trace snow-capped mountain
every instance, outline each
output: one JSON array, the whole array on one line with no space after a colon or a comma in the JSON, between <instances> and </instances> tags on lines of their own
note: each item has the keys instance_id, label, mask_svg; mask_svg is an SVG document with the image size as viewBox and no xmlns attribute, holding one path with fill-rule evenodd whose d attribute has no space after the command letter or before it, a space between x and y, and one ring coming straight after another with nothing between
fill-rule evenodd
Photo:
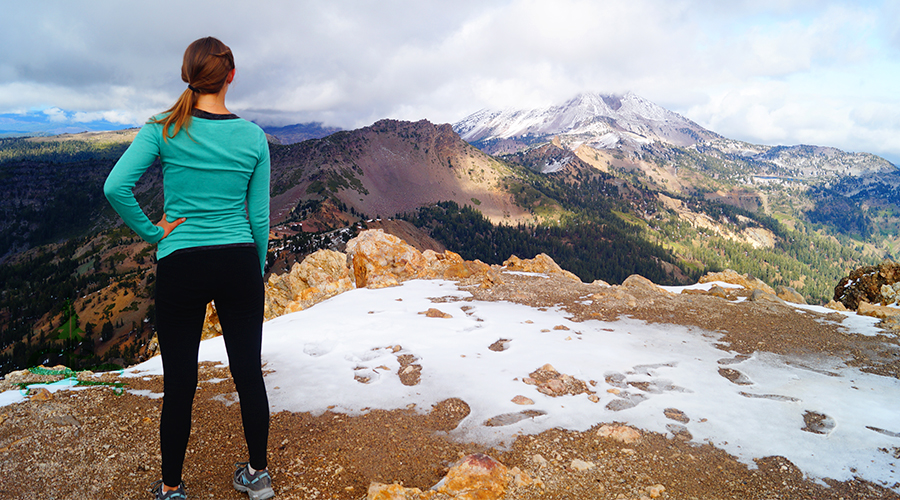
<instances>
[{"instance_id":1,"label":"snow-capped mountain","mask_svg":"<svg viewBox=\"0 0 900 500\"><path fill-rule=\"evenodd\" d=\"M551 137L559 136L562 143L572 149L582 144L605 149L620 147L627 149L658 141L679 146L691 145L703 140L712 139L719 136L678 114L668 110L632 93L617 95L583 93L560 105L528 110L507 109L500 111L486 109L476 112L454 125L454 130L465 140L490 153L513 152L533 144L547 142Z\"/></svg>"}]
</instances>

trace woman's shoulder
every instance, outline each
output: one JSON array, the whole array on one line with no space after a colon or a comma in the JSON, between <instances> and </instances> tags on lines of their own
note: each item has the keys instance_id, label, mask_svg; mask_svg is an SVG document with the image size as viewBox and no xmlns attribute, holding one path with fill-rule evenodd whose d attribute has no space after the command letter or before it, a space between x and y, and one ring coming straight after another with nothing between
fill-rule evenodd
<instances>
[{"instance_id":1,"label":"woman's shoulder","mask_svg":"<svg viewBox=\"0 0 900 500\"><path fill-rule=\"evenodd\" d=\"M164 120L172 113L167 111L153 115L146 120L145 125L161 125Z\"/></svg>"},{"instance_id":2,"label":"woman's shoulder","mask_svg":"<svg viewBox=\"0 0 900 500\"><path fill-rule=\"evenodd\" d=\"M239 126L246 128L248 132L251 132L263 137L265 137L265 133L263 129L259 125L254 122L241 118L235 121L240 122Z\"/></svg>"}]
</instances>

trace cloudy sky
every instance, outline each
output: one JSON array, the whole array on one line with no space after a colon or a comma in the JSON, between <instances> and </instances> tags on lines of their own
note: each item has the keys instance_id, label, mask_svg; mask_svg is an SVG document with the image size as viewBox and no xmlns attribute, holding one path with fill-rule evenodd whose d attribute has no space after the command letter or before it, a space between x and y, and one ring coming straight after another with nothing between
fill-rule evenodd
<instances>
[{"instance_id":1,"label":"cloudy sky","mask_svg":"<svg viewBox=\"0 0 900 500\"><path fill-rule=\"evenodd\" d=\"M900 94L895 87L900 71L900 0L868 1L757 0L477 0L216 1L200 2L157 0L151 2L69 1L16 2L0 0L0 132L72 127L122 128L142 123L149 115L167 108L184 88L179 76L182 52L193 39L209 35L219 37L234 50L239 74L228 100L232 111L266 126L316 121L350 130L384 118L452 123L482 108L531 107L560 103L580 92L622 93L630 90L725 136L760 144L816 144L879 154L900 165Z\"/></svg>"}]
</instances>

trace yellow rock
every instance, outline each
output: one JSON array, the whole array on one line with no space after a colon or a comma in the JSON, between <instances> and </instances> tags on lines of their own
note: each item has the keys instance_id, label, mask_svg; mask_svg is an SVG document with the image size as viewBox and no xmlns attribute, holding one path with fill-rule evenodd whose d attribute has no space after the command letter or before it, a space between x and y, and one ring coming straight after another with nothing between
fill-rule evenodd
<instances>
[{"instance_id":1,"label":"yellow rock","mask_svg":"<svg viewBox=\"0 0 900 500\"><path fill-rule=\"evenodd\" d=\"M426 261L422 253L396 236L385 233L381 229L364 231L355 238L349 241L346 248L347 256L357 288L383 288L389 286L394 286L405 280L421 277L424 273Z\"/></svg>"},{"instance_id":2,"label":"yellow rock","mask_svg":"<svg viewBox=\"0 0 900 500\"><path fill-rule=\"evenodd\" d=\"M857 311L858 314L883 319L891 317L900 316L900 308L878 305L874 305L864 301L860 301Z\"/></svg>"},{"instance_id":3,"label":"yellow rock","mask_svg":"<svg viewBox=\"0 0 900 500\"><path fill-rule=\"evenodd\" d=\"M31 401L48 401L53 399L53 395L45 388L39 388L30 398Z\"/></svg>"},{"instance_id":4,"label":"yellow rock","mask_svg":"<svg viewBox=\"0 0 900 500\"><path fill-rule=\"evenodd\" d=\"M429 490L423 491L417 488L408 488L395 484L371 483L368 489L367 500L426 500L435 499L472 500L499 500L505 497L508 486L519 487L543 484L533 480L518 468L509 469L489 456L481 454L474 454L465 457L453 466L439 483Z\"/></svg>"},{"instance_id":5,"label":"yellow rock","mask_svg":"<svg viewBox=\"0 0 900 500\"><path fill-rule=\"evenodd\" d=\"M835 310L836 311L849 311L843 303L832 300L827 303L824 307Z\"/></svg>"}]
</instances>

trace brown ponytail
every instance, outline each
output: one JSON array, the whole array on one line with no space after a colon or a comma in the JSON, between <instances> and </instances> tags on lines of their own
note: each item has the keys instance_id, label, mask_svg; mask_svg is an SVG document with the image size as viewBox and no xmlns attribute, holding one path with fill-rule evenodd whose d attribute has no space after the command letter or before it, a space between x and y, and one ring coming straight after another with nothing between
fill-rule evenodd
<instances>
[{"instance_id":1,"label":"brown ponytail","mask_svg":"<svg viewBox=\"0 0 900 500\"><path fill-rule=\"evenodd\" d=\"M173 106L167 110L159 118L151 119L150 123L162 124L164 141L175 137L182 128L186 129L190 124L192 111L196 103L199 94L214 94L219 92L226 83L229 72L235 68L233 55L229 47L214 37L207 37L196 40L188 46L184 54L182 69L182 80L189 85Z\"/></svg>"}]
</instances>

